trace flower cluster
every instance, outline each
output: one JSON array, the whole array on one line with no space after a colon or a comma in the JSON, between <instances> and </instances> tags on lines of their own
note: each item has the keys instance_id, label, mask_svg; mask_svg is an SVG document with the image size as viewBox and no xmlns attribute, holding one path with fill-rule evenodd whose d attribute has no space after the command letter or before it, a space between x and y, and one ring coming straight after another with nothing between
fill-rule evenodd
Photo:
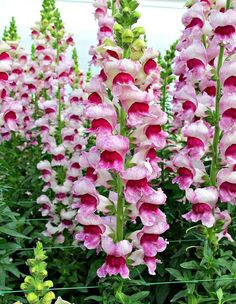
<instances>
[{"instance_id":1,"label":"flower cluster","mask_svg":"<svg viewBox=\"0 0 236 304\"><path fill-rule=\"evenodd\" d=\"M50 237L56 236L57 242L64 243L64 237L63 233L65 229L72 232L74 228L73 222L76 212L71 207L71 202L72 196L71 191L73 182L77 180L82 174L79 162L80 152L86 145L86 140L83 136L83 124L82 120L83 108L82 102L84 94L82 88L81 75L78 68L77 56L75 48L73 52L73 60L67 60L66 51L69 46L74 44L72 36L66 33L58 10L55 7L55 1L44 1L43 10L41 13L42 19L32 30L32 36L35 46L33 55L34 59L35 75L39 80L37 83L37 94L35 94L36 114L35 126L39 129L40 141L43 146L43 152L45 155L45 159L39 162L37 166L41 173L41 178L44 182L43 194L37 199L42 215L49 218L44 234Z\"/></svg>"},{"instance_id":2,"label":"flower cluster","mask_svg":"<svg viewBox=\"0 0 236 304\"><path fill-rule=\"evenodd\" d=\"M78 209L76 219L80 228L74 239L83 242L88 249L104 250L106 254L105 262L97 273L101 277L120 274L124 279L129 277L129 265L147 264L150 274L155 274L156 264L161 262L156 257L158 253L165 250L167 243L161 236L168 228L165 214L160 210L160 206L165 204L166 196L160 188L154 188L152 181L156 181L160 174L158 163L157 151L163 149L166 143L167 133L162 130L162 126L166 123L167 117L159 105L160 84L159 79L159 69L156 62L158 53L147 48L141 36L145 33L142 27L131 28L140 16L135 10L139 4L134 0L126 3L116 3L112 8L117 22L114 26L114 39L109 30L115 21L107 15L107 8L103 2L95 2L96 11L95 16L98 20L99 26L99 46L93 49L93 57L100 68L100 73L92 78L90 83L85 86L88 98L84 101L85 105L84 117L88 120L88 143L87 150L82 152L79 163L85 175L73 184L72 191L74 199L73 204L73 209ZM126 228L129 221L135 224L136 231L130 234Z\"/></svg>"},{"instance_id":3,"label":"flower cluster","mask_svg":"<svg viewBox=\"0 0 236 304\"><path fill-rule=\"evenodd\" d=\"M227 232L227 227L230 223L230 217L227 210L222 212L217 205L218 199L222 202L234 203L236 196L235 164L236 160L234 137L235 109L234 101L235 85L234 66L236 68L234 52L235 46L236 22L235 24L236 12L231 6L231 1L190 1L189 8L183 16L182 21L185 27L177 48L180 53L175 60L174 73L178 76L173 99L173 112L175 117L173 127L174 132L181 130L181 134L184 140L184 145L172 158L172 167L176 173L174 180L182 190L186 190L186 198L192 205L192 210L183 216L186 220L194 222L200 221L207 227L213 227L220 218L227 223L218 234L219 238L225 236L231 239ZM209 159L212 160L209 168Z\"/></svg>"}]
</instances>

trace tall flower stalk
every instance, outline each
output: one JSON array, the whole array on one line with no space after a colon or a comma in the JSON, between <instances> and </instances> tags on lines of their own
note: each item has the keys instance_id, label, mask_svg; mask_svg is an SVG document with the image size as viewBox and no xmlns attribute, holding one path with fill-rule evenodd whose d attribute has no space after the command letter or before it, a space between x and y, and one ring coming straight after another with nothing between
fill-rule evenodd
<instances>
[{"instance_id":1,"label":"tall flower stalk","mask_svg":"<svg viewBox=\"0 0 236 304\"><path fill-rule=\"evenodd\" d=\"M173 103L173 110L175 118L173 128L177 133L180 129L185 143L184 147L177 152L172 159L173 168L177 174L174 180L186 193L187 200L192 203L192 210L183 216L187 221L200 222L209 229L205 230L206 236L212 245L217 247L220 239L226 236L229 240L233 240L226 230L231 221L229 213L221 203L228 202L234 205L235 193L234 165L235 161L234 142L233 138L235 121L234 116L235 107L233 103L235 90L233 68L235 64L233 52L235 45L234 41L236 29L235 17L236 13L231 2L231 0L213 3L209 1L194 1L188 2L189 8L182 18L185 29L177 48L180 53L176 59L174 71L178 78L176 82Z\"/></svg>"},{"instance_id":2,"label":"tall flower stalk","mask_svg":"<svg viewBox=\"0 0 236 304\"><path fill-rule=\"evenodd\" d=\"M98 47L91 49L92 62L101 67L100 73L92 78L85 88L88 94L85 103L84 117L88 120L89 126L87 131L89 135L88 143L93 143L81 155L80 164L85 174L82 178L75 182L73 187L74 205L78 210L76 218L81 230L75 236L76 240L83 241L85 246L89 249L104 250L106 254L105 262L98 270L98 276L115 275L120 274L124 279L129 277L129 265L147 264L150 274L155 274L156 264L161 262L155 256L166 249L167 241L160 236L168 229L166 217L158 207L165 203L166 197L160 188L155 188L151 182L161 175L158 163L157 151L161 150L165 145L167 133L163 131L161 126L167 122L167 115L162 111L159 103L160 91L160 83L159 68L156 63L157 53L151 49L147 49L144 38L145 30L141 27L133 27L141 15L135 10L138 6L137 1L124 1L111 3L114 18L110 15L106 2L95 1L95 16L98 20L99 27L98 36ZM129 233L127 227L128 222L137 223L136 231Z\"/></svg>"}]
</instances>

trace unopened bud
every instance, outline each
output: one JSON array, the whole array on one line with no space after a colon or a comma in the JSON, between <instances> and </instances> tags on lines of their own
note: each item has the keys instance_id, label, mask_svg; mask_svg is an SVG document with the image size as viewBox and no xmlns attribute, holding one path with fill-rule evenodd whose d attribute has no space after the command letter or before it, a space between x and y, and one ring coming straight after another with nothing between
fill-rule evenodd
<instances>
[{"instance_id":1,"label":"unopened bud","mask_svg":"<svg viewBox=\"0 0 236 304\"><path fill-rule=\"evenodd\" d=\"M125 43L132 43L133 39L133 34L132 30L128 29L125 29L122 35L122 42Z\"/></svg>"},{"instance_id":2,"label":"unopened bud","mask_svg":"<svg viewBox=\"0 0 236 304\"><path fill-rule=\"evenodd\" d=\"M27 294L26 297L27 301L31 304L35 304L38 303L38 296L34 293L30 292L32 293Z\"/></svg>"},{"instance_id":3,"label":"unopened bud","mask_svg":"<svg viewBox=\"0 0 236 304\"><path fill-rule=\"evenodd\" d=\"M115 32L117 32L122 33L123 29L123 28L120 24L116 23L113 28Z\"/></svg>"},{"instance_id":4,"label":"unopened bud","mask_svg":"<svg viewBox=\"0 0 236 304\"><path fill-rule=\"evenodd\" d=\"M146 48L146 44L144 40L142 39L137 39L132 43L131 48L132 49L135 51L142 51Z\"/></svg>"}]
</instances>

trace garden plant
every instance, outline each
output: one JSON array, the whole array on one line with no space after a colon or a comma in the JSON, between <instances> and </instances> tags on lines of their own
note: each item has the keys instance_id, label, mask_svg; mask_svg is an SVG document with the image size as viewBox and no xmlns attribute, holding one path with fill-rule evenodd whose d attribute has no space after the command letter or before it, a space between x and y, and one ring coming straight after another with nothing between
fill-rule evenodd
<instances>
[{"instance_id":1,"label":"garden plant","mask_svg":"<svg viewBox=\"0 0 236 304\"><path fill-rule=\"evenodd\" d=\"M67 32L55 0L42 0L41 19L30 28L32 43L31 51L26 50L22 44L14 17L4 30L0 46L0 304L52 304L100 303L211 304L236 303L236 247L234 242L236 229L236 33L236 2L231 0L188 0L182 20L184 29L178 41L174 41L164 55L149 47L148 37L143 27L139 4L136 0L94 0L94 16L98 26L96 46L91 46L88 52L91 58L86 72L81 72L79 65L79 56L72 34Z\"/></svg>"}]
</instances>

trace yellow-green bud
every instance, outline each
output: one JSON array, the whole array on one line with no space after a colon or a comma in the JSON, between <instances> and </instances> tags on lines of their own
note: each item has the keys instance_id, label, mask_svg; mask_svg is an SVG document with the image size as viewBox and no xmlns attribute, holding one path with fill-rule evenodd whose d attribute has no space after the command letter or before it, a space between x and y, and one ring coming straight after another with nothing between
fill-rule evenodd
<instances>
[{"instance_id":1,"label":"yellow-green bud","mask_svg":"<svg viewBox=\"0 0 236 304\"><path fill-rule=\"evenodd\" d=\"M130 12L130 11L129 7L125 7L123 10L124 15L125 14L129 14Z\"/></svg>"},{"instance_id":2,"label":"yellow-green bud","mask_svg":"<svg viewBox=\"0 0 236 304\"><path fill-rule=\"evenodd\" d=\"M132 16L135 18L139 19L141 16L142 15L138 12L137 11L133 12Z\"/></svg>"},{"instance_id":3,"label":"yellow-green bud","mask_svg":"<svg viewBox=\"0 0 236 304\"><path fill-rule=\"evenodd\" d=\"M49 293L48 291L47 295L46 293L42 299L41 298L42 303L49 304L51 303L54 298L55 300L55 294L54 293L50 291Z\"/></svg>"},{"instance_id":4,"label":"yellow-green bud","mask_svg":"<svg viewBox=\"0 0 236 304\"><path fill-rule=\"evenodd\" d=\"M36 283L35 284L35 288L37 291L41 291L44 290L44 287L42 283L38 282Z\"/></svg>"},{"instance_id":5,"label":"yellow-green bud","mask_svg":"<svg viewBox=\"0 0 236 304\"><path fill-rule=\"evenodd\" d=\"M131 59L135 61L139 60L143 55L145 53L142 51L136 51L132 52L132 50L130 54L130 59Z\"/></svg>"},{"instance_id":6,"label":"yellow-green bud","mask_svg":"<svg viewBox=\"0 0 236 304\"><path fill-rule=\"evenodd\" d=\"M34 282L34 281L33 277L29 276L26 276L24 280L25 283L28 284L33 284Z\"/></svg>"},{"instance_id":7,"label":"yellow-green bud","mask_svg":"<svg viewBox=\"0 0 236 304\"><path fill-rule=\"evenodd\" d=\"M137 39L132 43L131 48L133 51L142 51L146 48L146 44L144 40L142 39Z\"/></svg>"},{"instance_id":8,"label":"yellow-green bud","mask_svg":"<svg viewBox=\"0 0 236 304\"><path fill-rule=\"evenodd\" d=\"M38 302L38 296L34 293L30 292L32 293L27 294L26 297L27 301L31 304L37 304Z\"/></svg>"},{"instance_id":9,"label":"yellow-green bud","mask_svg":"<svg viewBox=\"0 0 236 304\"><path fill-rule=\"evenodd\" d=\"M115 32L117 32L122 33L123 29L123 28L120 24L116 23L115 24L113 28Z\"/></svg>"},{"instance_id":10,"label":"yellow-green bud","mask_svg":"<svg viewBox=\"0 0 236 304\"><path fill-rule=\"evenodd\" d=\"M25 283L21 283L20 288L23 290L27 290L29 286L29 284Z\"/></svg>"},{"instance_id":11,"label":"yellow-green bud","mask_svg":"<svg viewBox=\"0 0 236 304\"><path fill-rule=\"evenodd\" d=\"M144 27L135 27L133 30L134 35L138 37L141 35L145 34L145 30Z\"/></svg>"},{"instance_id":12,"label":"yellow-green bud","mask_svg":"<svg viewBox=\"0 0 236 304\"><path fill-rule=\"evenodd\" d=\"M106 46L114 46L117 44L115 42L108 38L106 38L103 40L103 44Z\"/></svg>"},{"instance_id":13,"label":"yellow-green bud","mask_svg":"<svg viewBox=\"0 0 236 304\"><path fill-rule=\"evenodd\" d=\"M132 30L128 29L126 29L123 31L122 38L122 42L125 43L132 43L134 35L133 34Z\"/></svg>"},{"instance_id":14,"label":"yellow-green bud","mask_svg":"<svg viewBox=\"0 0 236 304\"><path fill-rule=\"evenodd\" d=\"M48 280L44 282L44 287L47 289L51 288L52 286L53 288L53 282L50 280Z\"/></svg>"}]
</instances>

